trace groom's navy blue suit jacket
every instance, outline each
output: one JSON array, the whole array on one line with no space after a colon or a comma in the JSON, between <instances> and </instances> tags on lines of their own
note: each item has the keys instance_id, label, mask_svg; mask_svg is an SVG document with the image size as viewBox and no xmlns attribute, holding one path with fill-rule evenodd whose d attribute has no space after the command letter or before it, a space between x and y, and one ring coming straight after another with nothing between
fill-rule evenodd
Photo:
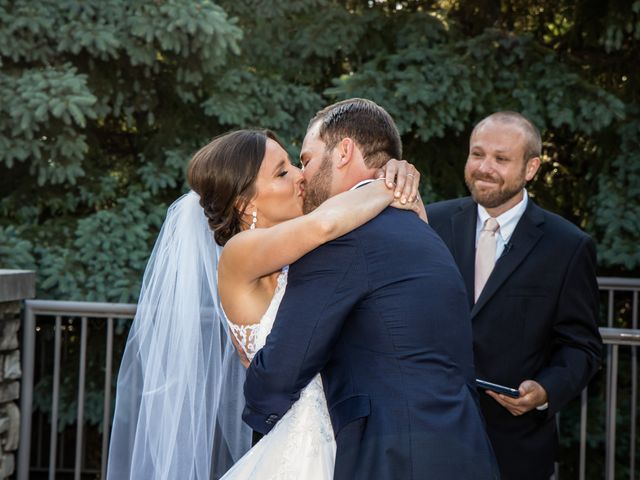
<instances>
[{"instance_id":1,"label":"groom's navy blue suit jacket","mask_svg":"<svg viewBox=\"0 0 640 480\"><path fill-rule=\"evenodd\" d=\"M242 418L256 431L267 433L299 397L300 392L317 372L321 372L337 445L337 454L334 478L347 480L366 479L497 479L497 469L478 404L472 350L472 333L465 285L449 251L434 231L413 213L390 208L360 228L318 248L290 266L287 289L270 335L248 369L245 387L246 407Z\"/></svg>"}]
</instances>

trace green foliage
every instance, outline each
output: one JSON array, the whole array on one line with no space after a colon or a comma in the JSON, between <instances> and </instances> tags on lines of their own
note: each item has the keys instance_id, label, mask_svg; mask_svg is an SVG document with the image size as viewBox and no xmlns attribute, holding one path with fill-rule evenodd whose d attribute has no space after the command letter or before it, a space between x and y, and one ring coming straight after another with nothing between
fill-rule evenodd
<instances>
[{"instance_id":1,"label":"green foliage","mask_svg":"<svg viewBox=\"0 0 640 480\"><path fill-rule=\"evenodd\" d=\"M33 245L27 240L21 238L21 231L13 226L4 227L0 226L0 258L7 263L0 263L0 268L6 268L8 267L20 269L34 269L36 265L33 254Z\"/></svg>"},{"instance_id":2,"label":"green foliage","mask_svg":"<svg viewBox=\"0 0 640 480\"><path fill-rule=\"evenodd\" d=\"M0 190L3 194L0 203L0 262L7 267L29 265L38 269L38 295L72 299L132 301L137 297L141 272L166 207L184 188L184 166L192 151L215 132L215 123L199 105L215 92L215 79L222 76L227 59L238 54L242 31L220 6L207 1L121 2L117 0L28 2L0 0L0 41L4 46L0 58L3 67L0 76Z\"/></svg>"},{"instance_id":3,"label":"green foliage","mask_svg":"<svg viewBox=\"0 0 640 480\"><path fill-rule=\"evenodd\" d=\"M33 2L0 0L0 63L0 213L0 263L7 267L32 266L38 270L38 295L46 297L134 302L142 270L167 205L185 189L184 168L193 151L217 134L237 127L260 126L277 130L295 157L307 122L318 107L348 96L370 97L387 108L396 119L403 136L406 157L423 169L427 201L466 194L462 176L468 132L477 119L497 109L516 109L530 116L544 132L545 156L539 179L529 187L540 203L576 222L597 237L602 265L612 271L636 271L640 268L638 182L639 102L637 64L629 61L638 42L639 1L606 6L587 3L515 0L497 8L484 2L335 2L327 0L242 2L174 0L121 2L117 0L77 2L73 0Z\"/></svg>"},{"instance_id":4,"label":"green foliage","mask_svg":"<svg viewBox=\"0 0 640 480\"><path fill-rule=\"evenodd\" d=\"M153 232L158 230L164 215L164 206L154 206L151 193L131 191L128 196L118 199L111 208L98 211L77 221L69 232L66 242L47 248L37 249L44 265L39 271L42 288L46 290L56 290L65 298L71 297L78 291L86 291L85 298L91 301L103 301L107 299L124 302L137 297L141 273L149 255L148 246L153 239ZM94 272L103 272L96 276Z\"/></svg>"},{"instance_id":5,"label":"green foliage","mask_svg":"<svg viewBox=\"0 0 640 480\"><path fill-rule=\"evenodd\" d=\"M640 162L640 152L638 148L640 135L640 120L636 118L620 128L620 146L617 154L598 179L598 192L593 198L591 205L595 213L595 224L600 240L598 245L600 262L611 267L623 265L630 270L638 266L640 253L638 243L640 228Z\"/></svg>"}]
</instances>

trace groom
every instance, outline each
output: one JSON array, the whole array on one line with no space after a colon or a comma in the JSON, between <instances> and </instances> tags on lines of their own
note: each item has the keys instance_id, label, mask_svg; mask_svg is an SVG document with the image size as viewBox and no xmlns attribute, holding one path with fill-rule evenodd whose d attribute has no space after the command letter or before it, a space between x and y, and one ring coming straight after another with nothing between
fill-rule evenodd
<instances>
[{"instance_id":1,"label":"groom","mask_svg":"<svg viewBox=\"0 0 640 480\"><path fill-rule=\"evenodd\" d=\"M258 352L248 370L245 387L246 407L242 418L255 430L266 434L299 397L301 391L317 373L321 373L337 446L334 478L339 480L376 479L498 479L497 469L478 406L472 352L472 336L465 287L451 254L435 232L414 213L390 208L360 228L314 250L290 266L287 289L266 345ZM401 141L396 127L388 112L369 100L351 99L330 106L317 113L310 123L300 154L306 180L305 211L311 211L327 198L373 178L376 170L391 158L401 158Z\"/></svg>"}]
</instances>

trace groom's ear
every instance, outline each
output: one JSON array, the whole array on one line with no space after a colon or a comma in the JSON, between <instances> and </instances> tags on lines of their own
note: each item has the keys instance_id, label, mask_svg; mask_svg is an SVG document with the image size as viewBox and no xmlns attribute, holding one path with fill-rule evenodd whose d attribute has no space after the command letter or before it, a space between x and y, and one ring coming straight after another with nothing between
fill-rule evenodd
<instances>
[{"instance_id":1,"label":"groom's ear","mask_svg":"<svg viewBox=\"0 0 640 480\"><path fill-rule=\"evenodd\" d=\"M355 146L353 139L346 137L341 140L336 147L338 151L339 157L336 167L339 169L349 164L352 160Z\"/></svg>"}]
</instances>

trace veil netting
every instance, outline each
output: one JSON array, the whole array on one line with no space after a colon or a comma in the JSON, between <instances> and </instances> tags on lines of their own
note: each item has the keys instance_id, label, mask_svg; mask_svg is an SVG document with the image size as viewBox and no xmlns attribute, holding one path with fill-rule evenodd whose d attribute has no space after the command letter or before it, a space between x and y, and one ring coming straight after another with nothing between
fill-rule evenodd
<instances>
[{"instance_id":1,"label":"veil netting","mask_svg":"<svg viewBox=\"0 0 640 480\"><path fill-rule=\"evenodd\" d=\"M235 351L217 292L217 267L221 249L215 242L196 193L188 192L171 205L145 270L136 314L130 330L118 376L116 401L108 461L107 476L108 480L143 479L209 480L221 477L251 446L251 430L240 420L244 402L242 391L245 372Z\"/></svg>"}]
</instances>

